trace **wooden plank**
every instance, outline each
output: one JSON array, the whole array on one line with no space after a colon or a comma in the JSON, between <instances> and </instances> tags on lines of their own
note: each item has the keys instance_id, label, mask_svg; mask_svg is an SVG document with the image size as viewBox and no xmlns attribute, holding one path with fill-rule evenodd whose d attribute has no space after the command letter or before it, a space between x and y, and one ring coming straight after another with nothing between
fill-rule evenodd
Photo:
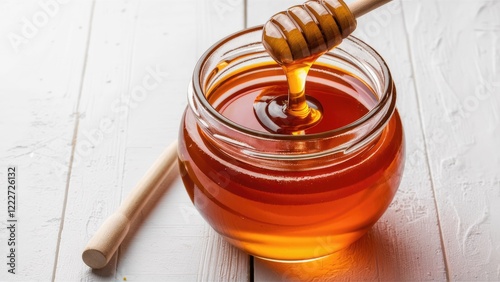
<instances>
[{"instance_id":1,"label":"wooden plank","mask_svg":"<svg viewBox=\"0 0 500 282\"><path fill-rule=\"evenodd\" d=\"M500 91L500 19L500 3L496 1L439 1L423 3L419 1L404 1L405 22L414 64L419 105L427 143L429 165L431 169L438 207L450 280L462 281L479 280L500 280L500 169L500 152L497 147L500 142L500 101L498 95ZM436 134L442 135L440 139L431 139Z\"/></svg>"},{"instance_id":2,"label":"wooden plank","mask_svg":"<svg viewBox=\"0 0 500 282\"><path fill-rule=\"evenodd\" d=\"M250 26L262 25L272 16L278 12L283 11L292 6L301 4L306 1L299 0L277 1L251 0L247 0L247 26L252 27Z\"/></svg>"},{"instance_id":3,"label":"wooden plank","mask_svg":"<svg viewBox=\"0 0 500 282\"><path fill-rule=\"evenodd\" d=\"M16 246L7 246L7 239L11 232L6 232L6 213L2 213L0 240L2 244L2 267L0 274L0 281L14 281L51 280L58 247L58 239L64 207L64 202L76 115L74 113L79 99L82 70L84 66L88 34L88 25L91 12L91 3L86 1L0 1L0 97L0 177L2 181L1 187L6 189L7 165L17 165L16 210L17 223L16 230ZM15 276L7 272L7 247L16 247L16 260ZM7 210L7 193L2 191L0 198L3 212Z\"/></svg>"},{"instance_id":4,"label":"wooden plank","mask_svg":"<svg viewBox=\"0 0 500 282\"><path fill-rule=\"evenodd\" d=\"M243 1L178 1L174 3L166 1L138 1L114 0L96 2L90 48L81 105L79 111L82 117L78 131L77 146L86 143L95 143L88 151L74 159L79 161L72 174L65 227L62 238L59 263L57 267L56 280L66 281L79 280L170 280L225 280L244 281L249 279L249 265L248 256L236 250L220 239L202 219L192 205L176 172L168 178L171 182L155 197L157 201L139 217L132 230L107 268L92 272L81 260L81 249L106 217L111 214L146 171L165 146L177 137L182 112L186 106L186 90L197 58L210 44L229 33L243 28Z\"/></svg>"},{"instance_id":5,"label":"wooden plank","mask_svg":"<svg viewBox=\"0 0 500 282\"><path fill-rule=\"evenodd\" d=\"M374 228L374 232L381 235L381 239L376 246L379 280L384 281L407 281L446 280L446 269L441 241L434 195L431 184L431 176L426 159L425 147L429 137L423 134L421 123L412 65L404 23L404 16L402 12L402 1L394 1L357 20L359 28L353 33L372 46L384 58L390 69L398 90L398 110L401 115L405 129L406 144L407 148L405 169L402 182L391 206ZM437 139L441 135L436 135L429 138Z\"/></svg>"},{"instance_id":6,"label":"wooden plank","mask_svg":"<svg viewBox=\"0 0 500 282\"><path fill-rule=\"evenodd\" d=\"M345 280L418 281L434 279L439 280L446 280L445 269L433 193L425 153L425 139L421 127L411 62L400 2L396 1L365 16L358 20L358 29L353 33L367 42L381 54L389 65L398 90L398 107L406 130L407 160L403 179L398 192L391 206L369 234L349 248L338 253L327 259L303 264L281 265L257 260L255 264L255 281L308 280ZM261 0L249 0L248 13L248 25L253 25L265 22L270 15L302 1L268 2Z\"/></svg>"}]
</instances>

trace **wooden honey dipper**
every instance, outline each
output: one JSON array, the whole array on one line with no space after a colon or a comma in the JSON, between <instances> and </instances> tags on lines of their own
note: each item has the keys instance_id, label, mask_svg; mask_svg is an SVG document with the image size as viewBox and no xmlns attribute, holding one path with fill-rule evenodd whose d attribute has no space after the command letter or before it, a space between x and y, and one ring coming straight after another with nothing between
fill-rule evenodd
<instances>
[{"instance_id":1,"label":"wooden honey dipper","mask_svg":"<svg viewBox=\"0 0 500 282\"><path fill-rule=\"evenodd\" d=\"M116 212L107 218L107 219L89 241L82 254L83 261L89 266L94 269L100 269L106 266L128 233L131 224L140 213L146 204L157 190L167 174L176 162L177 158L177 141L169 145L153 164L136 186L124 201Z\"/></svg>"},{"instance_id":2,"label":"wooden honey dipper","mask_svg":"<svg viewBox=\"0 0 500 282\"><path fill-rule=\"evenodd\" d=\"M348 6L341 0L314 0L308 1L301 5L294 6L285 11L276 14L264 25L263 36L263 45L276 62L282 65L289 64L308 58L315 58L326 52L341 43L343 39L352 33L355 29L357 24L356 19L361 16L378 7L391 1L392 0L358 0L352 3Z\"/></svg>"},{"instance_id":3,"label":"wooden honey dipper","mask_svg":"<svg viewBox=\"0 0 500 282\"><path fill-rule=\"evenodd\" d=\"M275 14L263 27L262 43L269 54L277 63L281 65L287 78L288 88L288 97L281 96L276 93L263 93L254 100L254 112L261 125L272 133L300 135L321 122L322 118L322 105L311 97L307 97L305 93L305 86L307 73L317 58L339 44L356 29L356 18L392 0L358 0L348 6L341 0L312 0L300 5L294 6L285 11Z\"/></svg>"}]
</instances>

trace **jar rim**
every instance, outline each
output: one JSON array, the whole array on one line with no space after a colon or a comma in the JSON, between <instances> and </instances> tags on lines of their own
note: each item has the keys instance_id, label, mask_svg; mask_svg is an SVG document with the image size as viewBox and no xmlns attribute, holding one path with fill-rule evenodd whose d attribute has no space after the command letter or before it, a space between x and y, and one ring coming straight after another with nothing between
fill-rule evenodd
<instances>
[{"instance_id":1,"label":"jar rim","mask_svg":"<svg viewBox=\"0 0 500 282\"><path fill-rule=\"evenodd\" d=\"M280 141L303 141L328 138L345 134L361 126L369 121L381 111L386 103L392 101L391 110L389 110L389 117L395 109L395 93L392 93L393 81L388 66L379 53L370 46L360 39L351 35L343 40L348 41L356 45L365 52L368 52L378 63L384 77L381 94L373 107L362 117L350 123L335 129L322 132L302 135L280 134L255 130L241 125L231 120L220 113L211 105L205 95L205 91L202 88L202 73L204 64L217 49L228 42L236 38L245 34L264 29L262 25L242 30L232 34L220 40L211 46L199 59L194 69L193 75L191 83L197 100L208 113L214 118L226 126L241 133L254 137L264 139L270 139ZM337 48L342 48L342 43L322 56L333 55ZM382 125L383 126L389 118L386 118Z\"/></svg>"}]
</instances>

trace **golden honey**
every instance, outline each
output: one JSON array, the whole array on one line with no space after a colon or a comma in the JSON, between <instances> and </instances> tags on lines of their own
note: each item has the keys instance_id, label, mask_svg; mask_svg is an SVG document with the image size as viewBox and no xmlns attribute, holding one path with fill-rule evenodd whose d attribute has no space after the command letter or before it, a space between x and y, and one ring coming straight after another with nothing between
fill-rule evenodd
<instances>
[{"instance_id":1,"label":"golden honey","mask_svg":"<svg viewBox=\"0 0 500 282\"><path fill-rule=\"evenodd\" d=\"M349 245L363 235L380 218L391 202L400 182L404 161L404 138L402 125L395 106L396 92L390 73L382 58L367 45L356 38L349 37L336 49L321 56L309 71L305 92L320 107L321 119L312 126L301 129L300 134L269 129L255 114L255 101L274 100L278 106L287 97L288 85L282 70L265 51L260 40L262 29L258 27L240 32L221 41L208 50L197 64L189 90L189 103L182 120L179 137L179 162L184 184L195 206L208 223L230 243L252 255L271 260L298 261L323 257Z\"/></svg>"}]
</instances>

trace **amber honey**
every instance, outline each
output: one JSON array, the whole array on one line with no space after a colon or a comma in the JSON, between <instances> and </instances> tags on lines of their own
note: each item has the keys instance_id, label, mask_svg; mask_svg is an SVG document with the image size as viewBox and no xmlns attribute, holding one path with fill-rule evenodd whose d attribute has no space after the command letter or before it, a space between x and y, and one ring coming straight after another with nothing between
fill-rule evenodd
<instances>
[{"instance_id":1,"label":"amber honey","mask_svg":"<svg viewBox=\"0 0 500 282\"><path fill-rule=\"evenodd\" d=\"M256 28L242 32L238 41L232 37L213 47L216 52L208 52L196 68L190 95L190 105L185 112L180 129L179 156L181 173L187 191L196 208L210 225L233 245L253 255L267 259L285 261L298 261L323 257L349 245L363 235L380 217L390 204L400 182L404 159L404 142L402 125L395 107L395 89L383 61L378 61L386 80L374 83L371 79L382 79L363 72L363 68L355 65L360 62L338 55L341 65L357 73L353 73L335 65L333 61L323 60L312 66L307 79L306 93L320 108L322 118L314 126L305 128L299 136L270 130L255 115L254 102L264 97L278 102L286 96L288 88L287 81L280 67L268 59L262 59L263 48L251 48L255 36L261 29ZM352 38L345 48L369 47ZM249 49L247 53L241 54L242 40ZM374 53L366 52L367 60L372 60ZM224 49L239 50L236 55Z\"/></svg>"},{"instance_id":2,"label":"amber honey","mask_svg":"<svg viewBox=\"0 0 500 282\"><path fill-rule=\"evenodd\" d=\"M278 101L273 110L282 112L283 118L293 118L285 114L287 108L282 106L296 103L287 101L289 88L289 77L286 82L278 78L284 73L279 69L269 67L269 70L261 70L266 66L255 66L260 72L241 75L210 94L208 100L219 113L236 123L244 127L263 132L280 132L280 128L268 129L258 118L254 113L254 100L261 100ZM323 68L319 67L308 78L307 97L322 109L318 110L321 119L312 126L306 122L303 134L320 133L340 128L357 120L366 114L368 110L357 98L363 98L368 101L372 98L372 93L366 86L357 79L339 70L334 73L324 74L319 71ZM321 84L324 80L329 80L329 84ZM249 85L242 89L241 85Z\"/></svg>"}]
</instances>

